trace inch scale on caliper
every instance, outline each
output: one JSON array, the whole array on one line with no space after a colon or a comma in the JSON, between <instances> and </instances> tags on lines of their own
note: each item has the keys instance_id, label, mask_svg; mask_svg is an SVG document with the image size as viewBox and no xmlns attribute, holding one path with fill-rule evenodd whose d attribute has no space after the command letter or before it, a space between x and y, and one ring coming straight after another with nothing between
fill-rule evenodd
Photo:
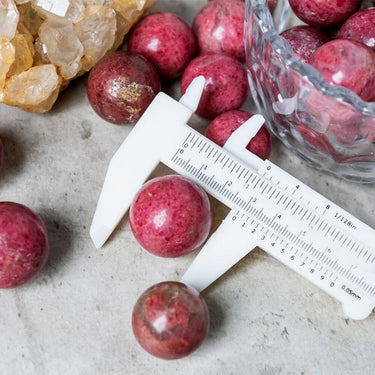
<instances>
[{"instance_id":1,"label":"inch scale on caliper","mask_svg":"<svg viewBox=\"0 0 375 375\"><path fill-rule=\"evenodd\" d=\"M91 236L97 248L102 246L127 210L136 193L160 161L175 171L199 183L206 191L231 209L226 218L208 240L184 275L181 281L201 291L214 281L253 249L258 246L312 282L342 303L346 314L353 319L362 319L368 316L375 306L375 251L369 245L375 237L374 230L269 161L263 161L244 148L265 120L259 115L255 115L232 134L223 148L218 146L190 127L186 123L196 108L204 85L204 78L197 78L191 85L179 102L162 93L158 94L112 159L108 170L90 231Z\"/></svg>"}]
</instances>

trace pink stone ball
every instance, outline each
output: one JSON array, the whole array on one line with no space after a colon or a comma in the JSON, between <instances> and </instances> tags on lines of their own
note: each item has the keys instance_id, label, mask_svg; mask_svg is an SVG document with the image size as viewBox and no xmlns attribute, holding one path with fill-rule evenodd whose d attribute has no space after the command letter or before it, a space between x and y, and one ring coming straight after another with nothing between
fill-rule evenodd
<instances>
[{"instance_id":1,"label":"pink stone ball","mask_svg":"<svg viewBox=\"0 0 375 375\"><path fill-rule=\"evenodd\" d=\"M141 246L152 254L163 257L178 257L189 253L200 247L207 238L211 228L212 218L211 205L207 194L198 184L187 178L177 175L167 175L154 178L143 185L134 198L129 213L129 220L132 232Z\"/></svg>"},{"instance_id":2,"label":"pink stone ball","mask_svg":"<svg viewBox=\"0 0 375 375\"><path fill-rule=\"evenodd\" d=\"M309 63L319 71L324 79L330 84L348 88L354 92L365 101L375 101L375 52L362 43L355 41L343 39L337 39L324 44L315 51L309 59Z\"/></svg>"},{"instance_id":3,"label":"pink stone ball","mask_svg":"<svg viewBox=\"0 0 375 375\"><path fill-rule=\"evenodd\" d=\"M248 96L249 88L246 71L243 65L236 59L229 55L221 53L214 53L199 55L190 62L183 73L181 81L181 91L183 95L189 85L195 77L202 75L206 80L203 92L196 113L201 116L207 118L213 118L224 112L234 109L239 109L245 102Z\"/></svg>"},{"instance_id":4,"label":"pink stone ball","mask_svg":"<svg viewBox=\"0 0 375 375\"><path fill-rule=\"evenodd\" d=\"M188 62L195 56L196 44L193 32L188 24L182 19L173 13L165 12L157 12L148 15L139 22L133 29L129 39L128 48L130 52L140 54L153 64L162 78L169 79L175 78L181 75Z\"/></svg>"},{"instance_id":5,"label":"pink stone ball","mask_svg":"<svg viewBox=\"0 0 375 375\"><path fill-rule=\"evenodd\" d=\"M340 29L338 34L338 38L343 39L349 39L364 43L369 47L375 50L375 7L363 9L355 13L344 22Z\"/></svg>"},{"instance_id":6,"label":"pink stone ball","mask_svg":"<svg viewBox=\"0 0 375 375\"><path fill-rule=\"evenodd\" d=\"M322 92L315 89L312 89L306 103L308 107L308 112L321 127L321 132L326 130L335 135L337 141L343 144L351 144L360 137L358 115L357 111L350 106L341 102L335 98L326 95Z\"/></svg>"},{"instance_id":7,"label":"pink stone ball","mask_svg":"<svg viewBox=\"0 0 375 375\"><path fill-rule=\"evenodd\" d=\"M244 35L245 5L244 1L240 0L211 0L199 10L194 19L192 28L197 41L199 53L217 53L224 52L229 54L244 62L245 60Z\"/></svg>"},{"instance_id":8,"label":"pink stone ball","mask_svg":"<svg viewBox=\"0 0 375 375\"><path fill-rule=\"evenodd\" d=\"M208 333L210 320L207 306L202 296L194 289L180 282L162 282L147 289L139 298L134 307L132 315L132 327L134 335L141 347L150 354L156 357L167 360L180 359L190 354L194 351L201 345Z\"/></svg>"},{"instance_id":9,"label":"pink stone ball","mask_svg":"<svg viewBox=\"0 0 375 375\"><path fill-rule=\"evenodd\" d=\"M214 119L208 126L205 132L205 136L220 146L223 146L233 132L246 121L254 115L251 113L239 110L233 110L221 114ZM251 139L246 148L248 150L264 160L270 157L271 151L271 137L267 128L263 125L255 136Z\"/></svg>"},{"instance_id":10,"label":"pink stone ball","mask_svg":"<svg viewBox=\"0 0 375 375\"><path fill-rule=\"evenodd\" d=\"M361 4L362 0L290 0L289 3L296 16L309 25L313 26L326 27L341 23L358 10Z\"/></svg>"},{"instance_id":11,"label":"pink stone ball","mask_svg":"<svg viewBox=\"0 0 375 375\"><path fill-rule=\"evenodd\" d=\"M132 124L138 120L142 115L161 88L160 79L155 67L146 59L142 56L126 51L119 51L110 53L104 57L93 67L88 76L87 89L88 100L93 109L100 117L109 122L118 125L127 125Z\"/></svg>"},{"instance_id":12,"label":"pink stone ball","mask_svg":"<svg viewBox=\"0 0 375 375\"><path fill-rule=\"evenodd\" d=\"M19 286L27 282L38 273L46 263L49 251L49 242L47 230L41 218L26 206L12 202L0 202L0 288L10 288Z\"/></svg>"},{"instance_id":13,"label":"pink stone ball","mask_svg":"<svg viewBox=\"0 0 375 375\"><path fill-rule=\"evenodd\" d=\"M298 60L305 63L308 63L308 61L313 52L319 47L331 39L322 31L318 28L306 25L300 25L298 26L294 26L286 30L282 33L280 35L288 41L292 49Z\"/></svg>"}]
</instances>

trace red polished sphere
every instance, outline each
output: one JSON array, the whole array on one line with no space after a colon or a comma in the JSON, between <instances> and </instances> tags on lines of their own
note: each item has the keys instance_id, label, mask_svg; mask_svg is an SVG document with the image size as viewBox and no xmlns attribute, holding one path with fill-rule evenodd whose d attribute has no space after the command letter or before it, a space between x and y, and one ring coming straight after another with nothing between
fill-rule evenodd
<instances>
[{"instance_id":1,"label":"red polished sphere","mask_svg":"<svg viewBox=\"0 0 375 375\"><path fill-rule=\"evenodd\" d=\"M280 35L288 41L293 51L297 58L302 62L307 63L313 52L322 45L330 40L330 38L324 32L317 28L310 26L304 25L300 25L289 28L282 33Z\"/></svg>"},{"instance_id":2,"label":"red polished sphere","mask_svg":"<svg viewBox=\"0 0 375 375\"><path fill-rule=\"evenodd\" d=\"M146 290L139 298L133 310L132 319L132 326L135 337L141 346L149 353L159 358L166 359L178 359L187 356L199 347L207 335L209 328L209 312L206 303L200 294L194 289L178 282L164 282L155 285Z\"/></svg>"},{"instance_id":3,"label":"red polished sphere","mask_svg":"<svg viewBox=\"0 0 375 375\"><path fill-rule=\"evenodd\" d=\"M47 230L41 218L26 206L12 202L0 202L0 288L9 288L19 286L27 282L41 270L47 260L49 249L49 242Z\"/></svg>"},{"instance_id":4,"label":"red polished sphere","mask_svg":"<svg viewBox=\"0 0 375 375\"><path fill-rule=\"evenodd\" d=\"M369 101L375 100L375 52L362 43L350 40L342 39L337 39L324 44L315 51L309 59L309 63L319 71L324 79L330 84L338 86L342 86L348 88L354 92L364 100Z\"/></svg>"},{"instance_id":5,"label":"red polished sphere","mask_svg":"<svg viewBox=\"0 0 375 375\"><path fill-rule=\"evenodd\" d=\"M326 27L342 23L350 16L358 10L361 4L362 0L289 0L289 3L296 16L309 25L313 26Z\"/></svg>"},{"instance_id":6,"label":"red polished sphere","mask_svg":"<svg viewBox=\"0 0 375 375\"><path fill-rule=\"evenodd\" d=\"M129 217L130 224L133 234L142 247L153 254L164 257L176 257L184 255L198 248L207 239L212 223L212 215L210 201L205 191L198 185L187 178L177 175L167 175L152 179L145 184L136 195L130 208Z\"/></svg>"},{"instance_id":7,"label":"red polished sphere","mask_svg":"<svg viewBox=\"0 0 375 375\"><path fill-rule=\"evenodd\" d=\"M206 81L202 95L196 113L202 117L213 118L224 112L235 109L239 109L244 103L247 98L249 91L249 87L246 70L242 64L236 59L229 55L221 53L213 53L211 54L203 54L198 56L189 63L183 74L181 82L181 91L183 95L187 88L194 78L201 75L205 77Z\"/></svg>"},{"instance_id":8,"label":"red polished sphere","mask_svg":"<svg viewBox=\"0 0 375 375\"><path fill-rule=\"evenodd\" d=\"M197 40L199 53L218 53L225 52L235 57L243 62L245 59L244 36L245 4L240 0L212 0L203 6L196 15L192 27L194 34Z\"/></svg>"},{"instance_id":9,"label":"red polished sphere","mask_svg":"<svg viewBox=\"0 0 375 375\"><path fill-rule=\"evenodd\" d=\"M363 43L374 50L375 50L375 7L370 8L366 8L353 14L352 16L347 19L341 27L338 34L338 38L355 40Z\"/></svg>"},{"instance_id":10,"label":"red polished sphere","mask_svg":"<svg viewBox=\"0 0 375 375\"><path fill-rule=\"evenodd\" d=\"M139 54L143 56L154 65L160 75L164 78L171 79L180 75L188 63L195 55L196 44L193 32L187 23L175 14L167 12L157 12L149 15L144 18L135 26L130 35L128 47L129 51Z\"/></svg>"},{"instance_id":11,"label":"red polished sphere","mask_svg":"<svg viewBox=\"0 0 375 375\"><path fill-rule=\"evenodd\" d=\"M160 89L160 80L157 72L153 65L143 57L126 51L118 51L109 54L100 60L92 69L88 77L87 90L88 99L92 107L98 115L107 121L119 125L131 124L139 119Z\"/></svg>"},{"instance_id":12,"label":"red polished sphere","mask_svg":"<svg viewBox=\"0 0 375 375\"><path fill-rule=\"evenodd\" d=\"M254 114L239 110L233 110L224 113L216 117L208 126L205 132L205 136L220 146L223 146L233 132ZM251 139L246 148L248 150L264 160L270 156L271 150L271 137L267 128L263 125L255 136Z\"/></svg>"}]
</instances>

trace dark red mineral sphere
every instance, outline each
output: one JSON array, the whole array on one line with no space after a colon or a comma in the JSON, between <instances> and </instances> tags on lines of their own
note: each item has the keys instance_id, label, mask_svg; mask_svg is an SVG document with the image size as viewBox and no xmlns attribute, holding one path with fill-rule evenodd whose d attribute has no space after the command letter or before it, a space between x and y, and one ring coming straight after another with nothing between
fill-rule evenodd
<instances>
[{"instance_id":1,"label":"dark red mineral sphere","mask_svg":"<svg viewBox=\"0 0 375 375\"><path fill-rule=\"evenodd\" d=\"M164 359L178 359L188 355L199 347L207 335L209 328L209 312L206 304L203 298L196 290L178 282L162 282L151 287L144 292L139 298L133 310L132 319L132 326L134 334L138 342L146 351L155 356Z\"/></svg>"},{"instance_id":2,"label":"dark red mineral sphere","mask_svg":"<svg viewBox=\"0 0 375 375\"><path fill-rule=\"evenodd\" d=\"M87 93L90 104L97 114L105 120L118 125L132 124L139 119L160 89L160 80L157 72L153 65L142 56L125 51L118 51L109 54L100 60L93 68L88 76L87 89Z\"/></svg>"},{"instance_id":3,"label":"dark red mineral sphere","mask_svg":"<svg viewBox=\"0 0 375 375\"><path fill-rule=\"evenodd\" d=\"M210 231L212 220L212 215L210 202L206 192L196 183L185 177L177 175L165 175L150 180L143 186L133 199L129 214L130 225L134 235L143 248L155 255L166 257L176 257L184 255L198 248L206 239Z\"/></svg>"},{"instance_id":4,"label":"dark red mineral sphere","mask_svg":"<svg viewBox=\"0 0 375 375\"><path fill-rule=\"evenodd\" d=\"M187 23L175 14L167 12L157 12L149 15L144 18L135 26L130 35L128 47L129 51L142 55L154 65L161 77L169 79L174 78L180 75L190 60L194 57L195 53L196 44L193 32Z\"/></svg>"},{"instance_id":5,"label":"dark red mineral sphere","mask_svg":"<svg viewBox=\"0 0 375 375\"><path fill-rule=\"evenodd\" d=\"M27 282L41 270L47 259L49 251L49 242L47 230L41 218L26 206L12 202L0 202L0 288L9 288L19 286Z\"/></svg>"},{"instance_id":6,"label":"dark red mineral sphere","mask_svg":"<svg viewBox=\"0 0 375 375\"><path fill-rule=\"evenodd\" d=\"M245 4L240 0L212 0L203 6L196 15L193 24L192 28L198 44L198 49L200 53L218 53L225 52L235 57L243 62L245 59L244 36Z\"/></svg>"},{"instance_id":7,"label":"dark red mineral sphere","mask_svg":"<svg viewBox=\"0 0 375 375\"><path fill-rule=\"evenodd\" d=\"M224 113L216 117L208 126L205 132L205 136L222 147L233 132L253 115L249 112L238 110L233 110ZM271 137L267 128L263 125L255 136L250 141L246 147L248 150L264 160L270 156L271 150Z\"/></svg>"},{"instance_id":8,"label":"dark red mineral sphere","mask_svg":"<svg viewBox=\"0 0 375 375\"><path fill-rule=\"evenodd\" d=\"M336 39L324 44L315 51L309 59L309 63L319 71L324 79L329 83L333 85L342 86L348 88L353 91L365 101L371 101L375 100L375 52L370 48L362 43L356 41L344 39Z\"/></svg>"},{"instance_id":9,"label":"dark red mineral sphere","mask_svg":"<svg viewBox=\"0 0 375 375\"><path fill-rule=\"evenodd\" d=\"M314 26L327 27L344 22L348 17L358 10L362 1L360 0L289 0L289 3L296 16L309 25Z\"/></svg>"},{"instance_id":10,"label":"dark red mineral sphere","mask_svg":"<svg viewBox=\"0 0 375 375\"><path fill-rule=\"evenodd\" d=\"M355 40L363 43L374 50L375 50L375 6L370 8L366 8L353 14L352 16L347 19L341 27L338 34L338 38Z\"/></svg>"},{"instance_id":11,"label":"dark red mineral sphere","mask_svg":"<svg viewBox=\"0 0 375 375\"><path fill-rule=\"evenodd\" d=\"M310 57L315 50L322 45L331 39L322 31L315 27L310 26L306 25L300 25L298 26L294 26L284 31L281 35L283 37L288 41L293 51L297 58L302 62L307 63Z\"/></svg>"},{"instance_id":12,"label":"dark red mineral sphere","mask_svg":"<svg viewBox=\"0 0 375 375\"><path fill-rule=\"evenodd\" d=\"M242 64L235 58L229 55L222 53L201 54L190 62L184 71L181 82L181 90L183 95L187 88L194 78L201 75L205 77L206 81L200 102L196 112L200 116L208 118L213 118L222 113L234 109L239 109L244 103L247 98L249 91L249 87L246 70Z\"/></svg>"}]
</instances>

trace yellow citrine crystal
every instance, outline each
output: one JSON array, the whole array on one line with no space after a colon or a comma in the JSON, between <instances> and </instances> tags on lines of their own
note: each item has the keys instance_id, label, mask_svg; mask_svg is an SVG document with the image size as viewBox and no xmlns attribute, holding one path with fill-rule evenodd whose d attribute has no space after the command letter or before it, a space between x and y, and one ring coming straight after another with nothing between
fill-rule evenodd
<instances>
[{"instance_id":1,"label":"yellow citrine crystal","mask_svg":"<svg viewBox=\"0 0 375 375\"><path fill-rule=\"evenodd\" d=\"M41 113L48 111L54 103L58 95L61 83L61 78L57 73L55 66L52 64L46 64L33 67L17 75L13 75L7 80L5 85L3 102L6 104L16 106L26 111Z\"/></svg>"},{"instance_id":2,"label":"yellow citrine crystal","mask_svg":"<svg viewBox=\"0 0 375 375\"><path fill-rule=\"evenodd\" d=\"M0 0L0 18L2 22L0 26L0 103L15 106L23 110L39 113L45 112L51 109L61 91L67 86L70 81L88 71L104 56L120 47L126 34L135 23L155 4L156 0L61 0L57 1L47 0Z\"/></svg>"}]
</instances>

